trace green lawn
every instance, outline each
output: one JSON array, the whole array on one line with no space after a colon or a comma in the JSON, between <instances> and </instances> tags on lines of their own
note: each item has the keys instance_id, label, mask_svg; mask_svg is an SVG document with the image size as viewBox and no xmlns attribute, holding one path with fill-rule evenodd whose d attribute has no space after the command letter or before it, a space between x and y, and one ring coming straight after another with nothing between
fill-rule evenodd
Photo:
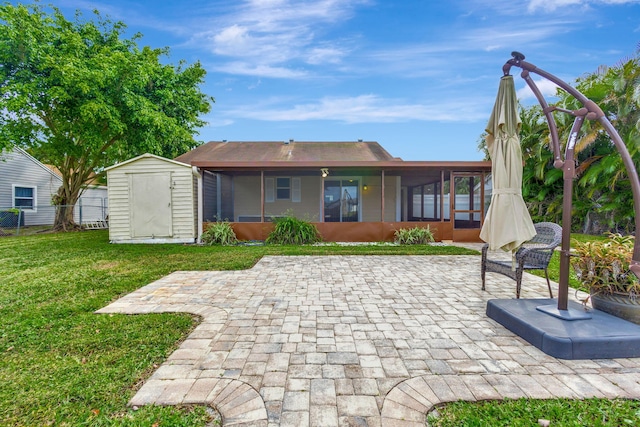
<instances>
[{"instance_id":1,"label":"green lawn","mask_svg":"<svg viewBox=\"0 0 640 427\"><path fill-rule=\"evenodd\" d=\"M96 315L92 313L121 296L177 270L224 270L249 268L265 254L438 254L468 254L476 252L454 247L334 246L311 247L277 246L210 247L178 245L109 245L106 230L75 233L6 237L0 239L0 425L17 426L55 425L60 426L132 426L150 426L157 422L166 426L203 426L208 418L203 408L143 408L135 412L125 406L139 384L169 355L194 327L198 320L189 315L161 314L138 316L114 315Z\"/></svg>"},{"instance_id":2,"label":"green lawn","mask_svg":"<svg viewBox=\"0 0 640 427\"><path fill-rule=\"evenodd\" d=\"M203 408L144 407L135 412L125 406L140 384L168 356L196 325L197 319L187 314L121 315L94 315L94 311L114 300L175 270L224 270L249 268L265 254L303 255L344 254L478 254L476 252L454 247L397 246L330 246L312 247L274 246L206 247L178 245L109 245L106 230L75 233L38 235L0 238L0 426L204 426L210 418ZM599 413L610 407L623 414L632 414L639 409L635 402L587 401L586 406ZM500 404L490 402L489 407L508 414L508 421L502 425L531 425L518 420L518 411L504 410ZM560 401L561 409L578 420L585 409L570 401ZM524 401L528 411L544 410L545 401ZM489 422L466 423L464 416L450 425L500 425Z\"/></svg>"},{"instance_id":3,"label":"green lawn","mask_svg":"<svg viewBox=\"0 0 640 427\"><path fill-rule=\"evenodd\" d=\"M456 402L438 408L439 418L428 417L431 427L532 427L539 426L538 420L550 420L550 427L611 427L636 426L640 425L640 402L621 399L612 400L602 399L588 399L582 400L560 399L541 400L519 399L499 402L489 401L475 403L465 402Z\"/></svg>"}]
</instances>

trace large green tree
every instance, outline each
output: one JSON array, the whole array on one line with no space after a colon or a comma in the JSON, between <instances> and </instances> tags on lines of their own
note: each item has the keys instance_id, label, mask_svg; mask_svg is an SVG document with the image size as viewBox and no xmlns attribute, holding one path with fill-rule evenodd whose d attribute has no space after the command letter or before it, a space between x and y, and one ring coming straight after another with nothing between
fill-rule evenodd
<instances>
[{"instance_id":1,"label":"large green tree","mask_svg":"<svg viewBox=\"0 0 640 427\"><path fill-rule=\"evenodd\" d=\"M632 232L634 224L634 214L632 194L629 178L621 157L606 133L598 126L593 126L583 139L587 142L580 153L581 167L577 171L582 173L578 183L589 199L597 200L598 212L609 228ZM599 104L621 137L637 168L640 164L640 80L640 63L638 57L624 61L613 67L605 67L582 80L578 85L584 93Z\"/></svg>"},{"instance_id":2,"label":"large green tree","mask_svg":"<svg viewBox=\"0 0 640 427\"><path fill-rule=\"evenodd\" d=\"M608 135L597 122L586 121L575 149L578 166L576 170L578 176L573 196L573 229L589 233L600 233L606 230L632 232L634 225L633 198L627 172L618 151ZM638 168L640 163L640 61L637 55L611 67L604 67L575 81L575 88L600 106L620 135ZM523 194L536 219L557 220L560 214L562 198L562 172L552 167L552 157L548 148L549 136L545 121L537 105L523 110L523 149L525 153L524 187ZM555 113L561 143L565 144L573 122L573 117L564 113ZM580 108L579 102L564 91L559 91L556 105L564 109L573 110ZM539 123L544 123L546 127L540 128Z\"/></svg>"},{"instance_id":3,"label":"large green tree","mask_svg":"<svg viewBox=\"0 0 640 427\"><path fill-rule=\"evenodd\" d=\"M205 71L199 63L171 65L161 62L169 54L167 49L138 48L137 41L142 37L138 34L129 39L123 37L125 25L102 17L96 10L92 20L86 20L77 12L74 21L68 21L57 8L45 9L38 4L29 6L4 4L0 8L0 147L21 146L43 162L56 166L61 173L63 183L53 201L58 207L55 225L59 230L73 227L73 207L87 183L107 166L146 152L173 158L197 145L194 139L197 129L205 124L200 117L209 111L213 99L201 92L200 85L204 82Z\"/></svg>"}]
</instances>

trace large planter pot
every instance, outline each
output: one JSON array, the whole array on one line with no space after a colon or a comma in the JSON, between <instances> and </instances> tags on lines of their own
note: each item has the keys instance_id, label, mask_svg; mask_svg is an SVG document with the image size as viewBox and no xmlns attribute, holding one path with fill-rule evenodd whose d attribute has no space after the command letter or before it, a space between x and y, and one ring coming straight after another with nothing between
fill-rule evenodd
<instances>
[{"instance_id":1,"label":"large planter pot","mask_svg":"<svg viewBox=\"0 0 640 427\"><path fill-rule=\"evenodd\" d=\"M10 211L0 211L0 227L8 227L8 228L20 226L24 226L24 213L18 213Z\"/></svg>"},{"instance_id":2,"label":"large planter pot","mask_svg":"<svg viewBox=\"0 0 640 427\"><path fill-rule=\"evenodd\" d=\"M591 301L594 308L640 325L640 298L631 298L626 294L611 294L593 293L591 296Z\"/></svg>"}]
</instances>

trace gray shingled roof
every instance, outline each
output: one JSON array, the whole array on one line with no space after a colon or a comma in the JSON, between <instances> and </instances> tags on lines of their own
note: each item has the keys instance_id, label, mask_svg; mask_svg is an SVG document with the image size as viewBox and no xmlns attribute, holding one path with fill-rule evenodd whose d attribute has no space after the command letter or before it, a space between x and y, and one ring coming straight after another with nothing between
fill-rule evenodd
<instances>
[{"instance_id":1,"label":"gray shingled roof","mask_svg":"<svg viewBox=\"0 0 640 427\"><path fill-rule=\"evenodd\" d=\"M401 160L392 156L377 142L364 141L350 142L306 142L299 141L245 142L235 141L231 142L213 141L202 145L176 158L180 162L192 164L205 161L213 161L217 163L234 162L253 162L257 163L272 162L331 162L335 161L352 162L400 161Z\"/></svg>"}]
</instances>

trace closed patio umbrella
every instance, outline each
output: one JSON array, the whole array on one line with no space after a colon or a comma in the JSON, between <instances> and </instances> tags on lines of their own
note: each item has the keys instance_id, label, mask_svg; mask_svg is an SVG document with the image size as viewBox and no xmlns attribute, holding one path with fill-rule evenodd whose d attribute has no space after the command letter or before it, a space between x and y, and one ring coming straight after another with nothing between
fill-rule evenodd
<instances>
[{"instance_id":1,"label":"closed patio umbrella","mask_svg":"<svg viewBox=\"0 0 640 427\"><path fill-rule=\"evenodd\" d=\"M487 135L486 142L492 163L492 193L491 202L480 233L480 238L489 244L490 250L500 249L515 252L519 246L536 235L534 226L522 196L522 177L523 163L519 137L521 122L517 108L517 101L513 77L509 74L501 79L496 101L486 128Z\"/></svg>"}]
</instances>

